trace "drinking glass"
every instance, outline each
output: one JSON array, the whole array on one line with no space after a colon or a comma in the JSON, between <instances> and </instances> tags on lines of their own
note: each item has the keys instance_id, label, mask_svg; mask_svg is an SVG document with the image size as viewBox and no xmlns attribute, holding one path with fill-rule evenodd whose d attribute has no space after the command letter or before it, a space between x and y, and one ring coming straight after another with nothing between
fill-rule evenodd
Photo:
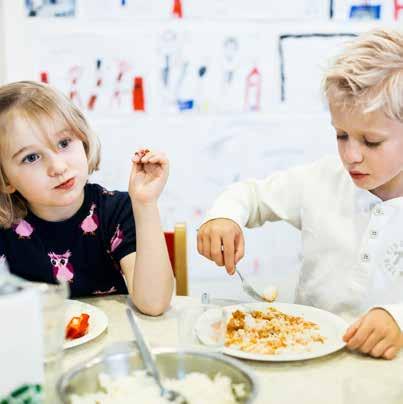
<instances>
[{"instance_id":1,"label":"drinking glass","mask_svg":"<svg viewBox=\"0 0 403 404\"><path fill-rule=\"evenodd\" d=\"M201 304L188 305L180 310L178 317L178 346L180 349L187 350L195 349L199 350L220 351L224 345L225 335L225 328L227 314L225 308L212 304Z\"/></svg>"},{"instance_id":2,"label":"drinking glass","mask_svg":"<svg viewBox=\"0 0 403 404\"><path fill-rule=\"evenodd\" d=\"M45 372L44 387L45 403L58 403L56 392L56 383L58 378L61 374L66 321L65 316L66 300L69 294L69 288L67 283L63 282L58 284L34 283L32 285L39 289L41 297L43 326L44 358L44 368Z\"/></svg>"}]
</instances>

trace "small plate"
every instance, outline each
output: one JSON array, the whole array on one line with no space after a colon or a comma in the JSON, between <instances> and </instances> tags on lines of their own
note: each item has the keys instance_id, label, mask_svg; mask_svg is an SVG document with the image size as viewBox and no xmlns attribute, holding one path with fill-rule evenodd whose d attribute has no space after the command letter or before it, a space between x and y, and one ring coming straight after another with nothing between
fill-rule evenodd
<instances>
[{"instance_id":1,"label":"small plate","mask_svg":"<svg viewBox=\"0 0 403 404\"><path fill-rule=\"evenodd\" d=\"M309 306L283 303L248 303L241 305L237 305L226 307L227 311L234 311L238 309L243 311L264 310L268 307L274 307L286 314L303 317L306 321L311 321L319 325L320 329L317 331L327 339L323 344L313 344L308 348L301 352L290 351L290 352L285 351L272 355L246 352L235 348L222 347L221 352L228 355L244 359L263 361L295 361L315 358L330 354L343 348L345 344L342 337L349 325L340 317L330 312ZM219 320L220 313L213 310L208 310L200 316L195 325L195 332L200 341L206 345L211 345L212 341L211 337L213 324L217 323Z\"/></svg>"},{"instance_id":2,"label":"small plate","mask_svg":"<svg viewBox=\"0 0 403 404\"><path fill-rule=\"evenodd\" d=\"M89 328L87 334L79 338L70 340L66 339L65 340L63 348L68 349L85 343L95 338L101 334L107 328L108 324L108 319L105 313L100 309L94 306L80 301L74 300L66 300L66 305L65 324L66 326L73 316L80 316L80 314L85 313L89 314Z\"/></svg>"}]
</instances>

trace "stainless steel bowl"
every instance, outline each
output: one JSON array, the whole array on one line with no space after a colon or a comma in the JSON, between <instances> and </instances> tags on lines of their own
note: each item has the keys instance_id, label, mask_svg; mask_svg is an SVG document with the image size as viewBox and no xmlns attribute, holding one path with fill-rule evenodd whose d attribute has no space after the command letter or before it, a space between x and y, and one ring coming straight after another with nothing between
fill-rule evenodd
<instances>
[{"instance_id":1,"label":"stainless steel bowl","mask_svg":"<svg viewBox=\"0 0 403 404\"><path fill-rule=\"evenodd\" d=\"M247 404L253 403L258 393L258 382L252 371L248 367L236 360L223 355L209 352L184 350L183 352L173 348L165 348L152 350L162 377L182 379L189 372L202 372L212 378L218 373L229 377L235 385L242 382L245 386L246 396L242 403ZM135 370L143 369L143 362L134 343L128 343L116 344L97 356L83 364L79 365L62 375L57 384L57 389L60 400L65 404L70 403L69 398L70 394L87 394L99 391L98 374L105 373L112 377L126 376Z\"/></svg>"}]
</instances>

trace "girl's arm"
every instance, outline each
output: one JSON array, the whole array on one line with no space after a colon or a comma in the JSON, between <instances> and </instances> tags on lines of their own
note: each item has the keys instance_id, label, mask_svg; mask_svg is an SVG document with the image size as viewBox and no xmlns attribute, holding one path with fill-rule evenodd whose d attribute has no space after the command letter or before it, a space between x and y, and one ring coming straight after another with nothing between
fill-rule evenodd
<instances>
[{"instance_id":1,"label":"girl's arm","mask_svg":"<svg viewBox=\"0 0 403 404\"><path fill-rule=\"evenodd\" d=\"M167 180L169 168L167 159L163 154L150 152L146 149L135 153L129 185L129 193L131 198L136 228L136 253L130 254L122 259L120 263L125 276L129 292L133 302L139 310L146 314L153 315L159 315L166 310L171 300L174 284L173 273L161 224L157 200Z\"/></svg>"}]
</instances>

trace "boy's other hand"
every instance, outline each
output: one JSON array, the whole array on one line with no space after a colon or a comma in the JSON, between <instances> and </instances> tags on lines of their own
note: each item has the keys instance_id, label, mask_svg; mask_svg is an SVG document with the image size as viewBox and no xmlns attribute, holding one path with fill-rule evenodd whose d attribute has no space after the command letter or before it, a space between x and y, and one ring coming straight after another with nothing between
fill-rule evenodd
<instances>
[{"instance_id":1,"label":"boy's other hand","mask_svg":"<svg viewBox=\"0 0 403 404\"><path fill-rule=\"evenodd\" d=\"M403 345L403 335L398 325L392 316L385 310L380 308L376 308L371 310L348 328L343 338L349 349L361 351L360 352L377 358L381 357L387 359L393 359L397 354Z\"/></svg>"},{"instance_id":2,"label":"boy's other hand","mask_svg":"<svg viewBox=\"0 0 403 404\"><path fill-rule=\"evenodd\" d=\"M221 219L213 219L202 225L198 231L197 244L198 252L205 257L213 261L219 266L225 266L227 272L231 275L235 273L235 266L244 255L244 240L242 231L237 223L229 219L219 218Z\"/></svg>"}]
</instances>

